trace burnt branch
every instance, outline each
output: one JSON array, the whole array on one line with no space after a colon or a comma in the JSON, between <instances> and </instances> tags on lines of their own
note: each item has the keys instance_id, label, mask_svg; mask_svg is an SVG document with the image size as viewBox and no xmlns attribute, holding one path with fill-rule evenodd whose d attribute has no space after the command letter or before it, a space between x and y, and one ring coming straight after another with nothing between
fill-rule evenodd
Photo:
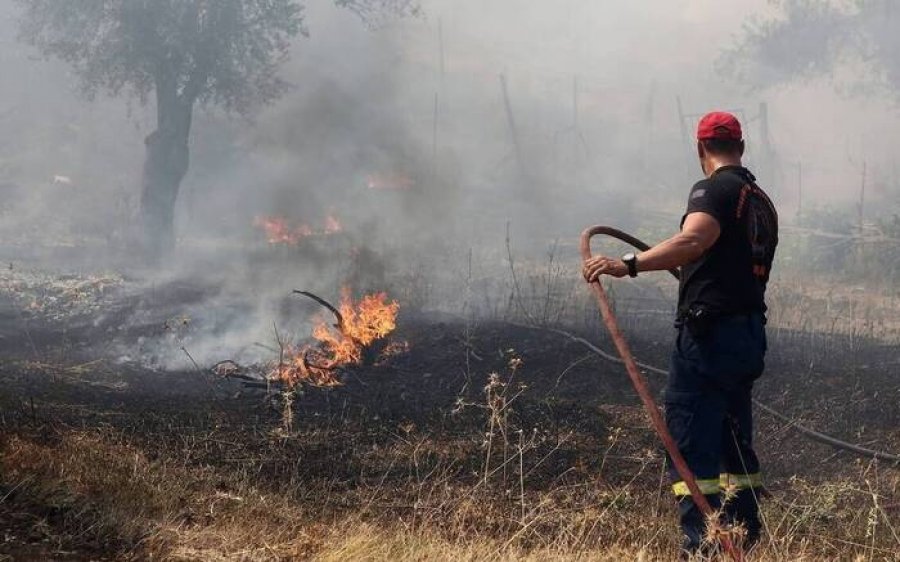
<instances>
[{"instance_id":1,"label":"burnt branch","mask_svg":"<svg viewBox=\"0 0 900 562\"><path fill-rule=\"evenodd\" d=\"M315 301L333 313L337 321L333 326L340 331L342 335L348 338L365 350L366 346L355 337L347 328L344 317L338 309L326 300L310 292L306 291L294 290L293 293L305 296Z\"/></svg>"},{"instance_id":2,"label":"burnt branch","mask_svg":"<svg viewBox=\"0 0 900 562\"><path fill-rule=\"evenodd\" d=\"M310 292L306 291L294 290L293 293L308 297L329 310L335 317L337 321L335 325L342 333L346 334L344 318L338 309L326 300Z\"/></svg>"}]
</instances>

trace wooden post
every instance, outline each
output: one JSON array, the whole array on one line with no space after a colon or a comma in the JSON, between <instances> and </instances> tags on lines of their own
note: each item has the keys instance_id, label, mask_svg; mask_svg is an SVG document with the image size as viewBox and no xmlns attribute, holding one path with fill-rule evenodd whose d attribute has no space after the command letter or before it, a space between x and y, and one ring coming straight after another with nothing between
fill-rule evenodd
<instances>
[{"instance_id":1,"label":"wooden post","mask_svg":"<svg viewBox=\"0 0 900 562\"><path fill-rule=\"evenodd\" d=\"M760 102L759 107L760 133L760 140L764 147L768 150L769 142L769 130L767 106L766 102Z\"/></svg>"},{"instance_id":2,"label":"wooden post","mask_svg":"<svg viewBox=\"0 0 900 562\"><path fill-rule=\"evenodd\" d=\"M693 145L690 141L690 138L687 127L686 120L680 96L676 96L676 102L679 119L680 130L682 141L685 145L686 149L684 161L684 169L685 177L688 178L691 176L691 169L689 165L693 151Z\"/></svg>"},{"instance_id":3,"label":"wooden post","mask_svg":"<svg viewBox=\"0 0 900 562\"><path fill-rule=\"evenodd\" d=\"M572 92L573 108L573 129L578 130L579 122L578 99L578 80L577 75L573 77L573 88Z\"/></svg>"},{"instance_id":4,"label":"wooden post","mask_svg":"<svg viewBox=\"0 0 900 562\"><path fill-rule=\"evenodd\" d=\"M651 156L651 151L653 150L655 138L654 131L654 114L655 96L657 84L656 80L652 80L646 102L644 121L644 130L646 135L644 139L644 149L642 161L642 169L645 171L650 168Z\"/></svg>"},{"instance_id":5,"label":"wooden post","mask_svg":"<svg viewBox=\"0 0 900 562\"><path fill-rule=\"evenodd\" d=\"M579 126L578 79L577 75L574 75L572 85L572 119L572 161L571 165L573 186L577 188L581 186L581 173L579 154L580 142L579 144L580 131Z\"/></svg>"},{"instance_id":6,"label":"wooden post","mask_svg":"<svg viewBox=\"0 0 900 562\"><path fill-rule=\"evenodd\" d=\"M770 139L770 131L768 117L768 108L766 102L760 102L759 107L759 119L760 123L759 128L760 138L761 154L762 158L760 163L760 175L765 174L765 183L768 185L774 185L774 171L774 153L771 146Z\"/></svg>"},{"instance_id":7,"label":"wooden post","mask_svg":"<svg viewBox=\"0 0 900 562\"><path fill-rule=\"evenodd\" d=\"M443 33L442 18L438 18L438 31L439 53L439 66L441 79L443 80L445 73L445 61L444 38Z\"/></svg>"},{"instance_id":8,"label":"wooden post","mask_svg":"<svg viewBox=\"0 0 900 562\"><path fill-rule=\"evenodd\" d=\"M681 135L683 142L687 142L688 138L687 127L686 129L685 118L682 103L680 96L676 96L676 101L679 118L679 122Z\"/></svg>"},{"instance_id":9,"label":"wooden post","mask_svg":"<svg viewBox=\"0 0 900 562\"><path fill-rule=\"evenodd\" d=\"M523 159L515 120L509 97L507 82L504 74L500 74L499 76L506 115L514 148L517 164L523 181L527 181L527 176Z\"/></svg>"},{"instance_id":10,"label":"wooden post","mask_svg":"<svg viewBox=\"0 0 900 562\"><path fill-rule=\"evenodd\" d=\"M858 225L860 238L863 234L864 209L867 168L867 162L863 159L861 179L860 195L858 207Z\"/></svg>"},{"instance_id":11,"label":"wooden post","mask_svg":"<svg viewBox=\"0 0 900 562\"><path fill-rule=\"evenodd\" d=\"M439 124L439 92L443 94L446 101L445 80L445 57L444 42L442 18L438 17L438 46L439 70L440 72L438 90L434 92L433 113L432 148L432 176L435 181L438 175L438 146Z\"/></svg>"},{"instance_id":12,"label":"wooden post","mask_svg":"<svg viewBox=\"0 0 900 562\"><path fill-rule=\"evenodd\" d=\"M438 172L438 139L439 117L439 97L437 92L434 93L433 114L432 147L432 174L433 178L437 178Z\"/></svg>"}]
</instances>

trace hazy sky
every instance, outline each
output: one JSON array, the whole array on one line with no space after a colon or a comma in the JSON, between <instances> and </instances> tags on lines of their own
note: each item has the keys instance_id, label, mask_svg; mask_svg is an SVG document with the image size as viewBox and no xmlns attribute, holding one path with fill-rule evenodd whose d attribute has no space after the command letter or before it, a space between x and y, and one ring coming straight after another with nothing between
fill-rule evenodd
<instances>
[{"instance_id":1,"label":"hazy sky","mask_svg":"<svg viewBox=\"0 0 900 562\"><path fill-rule=\"evenodd\" d=\"M503 244L505 223L512 218L517 232L535 230L535 216L543 215L552 228L535 233L531 251L543 252L548 238L572 240L585 224L602 222L630 229L646 215L674 230L691 182L700 174L691 147L695 118L682 136L676 98L688 114L731 108L742 110L751 163L758 161L759 103L768 103L770 134L781 168L754 170L776 182L766 186L790 221L796 201L796 164L802 161L805 201L856 200L862 163L866 159L872 208L879 206L879 182L895 174L891 149L898 140L898 107L882 98L843 97L827 79L758 91L716 73L714 63L739 37L748 17L778 13L766 0L687 0L631 2L584 0L423 0L424 16L367 29L354 14L335 7L331 0L313 0L307 12L308 39L298 39L282 74L295 86L283 99L246 120L198 110L192 131L191 169L183 184L176 219L187 253L213 238L227 249L228 264L256 273L256 264L233 259L233 249L266 243L252 225L256 214L279 214L318 225L332 211L358 236L352 240L358 248L393 237L406 244L396 254L411 257L433 250L436 239L465 248L497 249ZM0 0L0 186L15 184L29 204L3 216L0 237L34 232L36 238L65 223L61 238L93 227L95 236L119 237L114 225L130 227L139 190L145 138L154 128L153 108L106 97L91 101L79 97L76 78L62 62L47 62L16 42L11 0ZM500 84L501 73L506 79L525 164L546 194L534 201L523 196ZM267 277L271 295L284 296L291 286L337 287L323 266L298 265L289 275ZM420 191L380 193L366 187L368 173L402 173L413 177ZM242 316L232 340L247 343L267 336L273 313L266 303L252 322ZM197 359L214 358L223 342L217 334L207 347L196 344L191 348ZM73 185L53 184L54 175L70 176ZM443 34L444 71L441 75L439 29ZM335 269L346 266L341 260L323 259ZM484 263L503 264L495 252ZM375 264L389 270L392 261ZM220 279L219 269L206 270Z\"/></svg>"},{"instance_id":2,"label":"hazy sky","mask_svg":"<svg viewBox=\"0 0 900 562\"><path fill-rule=\"evenodd\" d=\"M355 16L325 0L310 1L306 21L312 37L298 40L285 74L299 87L277 104L233 130L246 138L241 146L262 147L254 158L272 177L259 177L257 168L245 168L259 185L307 175L299 150L309 151L297 138L306 130L329 130L322 138L341 145L334 152L353 153L360 139L368 145L390 138L379 150L430 153L433 95L442 92L441 144L453 168L469 173L458 181L474 183L495 181L486 173L510 148L497 75L506 75L522 135L539 147L570 122L573 82L577 78L580 124L592 150L586 175L596 174L598 190L622 184L635 176L633 153L646 151L651 162L659 153L667 165L689 139L681 139L675 100L680 97L687 114L718 108L741 108L752 118L762 100L769 103L771 137L783 163L779 185L773 189L786 205L793 205L793 167L802 161L805 191L829 199L855 199L861 161L866 158L871 176L894 174L891 147L897 139L898 108L883 99L845 98L826 80L756 92L716 74L712 66L722 49L734 43L748 17L778 13L767 0L685 0L623 3L607 1L424 0L424 16L368 31ZM62 63L48 63L15 44L10 0L0 0L3 79L0 89L0 127L18 131L17 143L0 146L0 162L25 182L45 181L62 172L111 189L130 189L139 176L143 142L153 123L150 110L103 98L92 103L78 97L75 79ZM187 181L216 181L214 160L199 158ZM438 24L443 29L445 77L439 75ZM882 138L878 149L863 156L863 138ZM752 156L757 123L746 123ZM230 168L228 178L241 177Z\"/></svg>"},{"instance_id":3,"label":"hazy sky","mask_svg":"<svg viewBox=\"0 0 900 562\"><path fill-rule=\"evenodd\" d=\"M544 112L556 107L562 112L570 102L573 77L578 76L582 117L586 127L597 126L591 133L602 136L612 120L616 124L617 144L633 146L643 143L644 133L634 131L646 125L647 104L653 104L653 127L658 138L679 134L675 97L681 97L686 113L698 113L717 108L740 108L751 121L761 101L768 102L771 138L783 161L782 183L794 181L796 163L802 162L805 189L831 199L854 199L857 195L860 161L869 159L869 174L891 176L893 155L881 147L863 156L863 138L897 139L898 110L889 100L843 96L827 78L757 92L715 72L713 65L722 50L736 43L749 19L777 16L778 6L766 0L685 0L625 3L584 0L563 0L556 2L524 2L520 0L431 0L424 2L426 18L381 33L398 33L405 58L421 64L410 78L410 88L422 88L435 77L422 69L436 69L438 57L437 26L443 27L446 81L466 81L473 90L482 90L485 97L495 96L497 74L505 72L516 96L543 100ZM322 40L315 21L321 17L324 28L336 12L321 1L310 10L311 45ZM758 122L746 123L752 153ZM793 186L779 186L787 200Z\"/></svg>"}]
</instances>

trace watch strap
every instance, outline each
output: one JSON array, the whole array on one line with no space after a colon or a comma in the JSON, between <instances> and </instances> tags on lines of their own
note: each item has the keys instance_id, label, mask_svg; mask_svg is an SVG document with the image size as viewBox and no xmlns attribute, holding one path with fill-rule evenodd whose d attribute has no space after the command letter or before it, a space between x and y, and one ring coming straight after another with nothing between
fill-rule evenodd
<instances>
[{"instance_id":1,"label":"watch strap","mask_svg":"<svg viewBox=\"0 0 900 562\"><path fill-rule=\"evenodd\" d=\"M629 254L627 259L623 258L623 262L627 265L629 276L633 278L637 276L638 272L637 269L637 258L636 254Z\"/></svg>"}]
</instances>

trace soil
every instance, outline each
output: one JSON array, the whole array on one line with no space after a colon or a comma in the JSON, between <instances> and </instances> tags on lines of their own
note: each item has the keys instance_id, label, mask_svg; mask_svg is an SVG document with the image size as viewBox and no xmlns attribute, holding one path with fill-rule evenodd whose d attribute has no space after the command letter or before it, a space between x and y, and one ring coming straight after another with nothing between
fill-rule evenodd
<instances>
[{"instance_id":1,"label":"soil","mask_svg":"<svg viewBox=\"0 0 900 562\"><path fill-rule=\"evenodd\" d=\"M207 298L212 288L180 282L154 294L133 294L116 288L95 296L100 305L82 310L30 309L15 291L0 292L0 429L6 437L19 434L50 442L72 428L121 432L151 456L180 447L190 438L204 443L192 462L222 468L250 457L258 458L259 481L275 490L286 481L340 483L325 509L340 509L341 495L376 476L390 480L396 469L387 451L398 438L425 435L444 457L459 454L451 476L461 484L478 482L480 466L469 452L481 446L486 421L486 390L492 374L497 374L495 390L513 401L507 427L534 440L533 458L546 457L527 483L535 491L597 472L602 461L610 485L629 480L636 459L662 455L623 369L589 354L584 348L553 333L514 325L498 319L467 323L456 316L434 312L402 312L394 339L408 342L408 350L372 367L347 369L338 388L303 388L294 399L292 425L284 429L282 395L245 387L240 381L222 379L195 369L161 370L119 355L120 344L160 335L163 319L175 317L184 305ZM900 359L894 346L833 335L823 347L807 334L783 331L771 338L767 373L758 386L758 398L809 426L873 448L900 452L900 397L895 375ZM36 523L53 528L57 514L18 496L12 484L4 480L0 495L1 559L104 560L110 547L77 540L55 545ZM757 441L770 486L776 488L798 473L814 482L854 473L859 469L852 455L806 440L780 422L758 414ZM665 317L627 333L636 355L647 363L664 366L672 333ZM606 349L613 349L597 325L575 330ZM291 440L272 438L278 427L294 436ZM663 381L650 374L652 388L659 394Z\"/></svg>"}]
</instances>

